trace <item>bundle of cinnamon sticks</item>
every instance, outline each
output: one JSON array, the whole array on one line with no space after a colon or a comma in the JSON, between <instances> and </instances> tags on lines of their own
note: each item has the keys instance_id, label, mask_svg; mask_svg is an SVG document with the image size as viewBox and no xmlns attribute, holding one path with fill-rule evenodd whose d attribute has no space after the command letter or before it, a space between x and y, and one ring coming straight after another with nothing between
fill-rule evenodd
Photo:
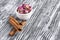
<instances>
[{"instance_id":1,"label":"bundle of cinnamon sticks","mask_svg":"<svg viewBox=\"0 0 60 40\"><path fill-rule=\"evenodd\" d=\"M17 32L22 31L23 26L26 25L26 20L21 20L23 21L19 22L12 16L9 17L9 22L13 27L14 28L10 31L9 35L12 36Z\"/></svg>"}]
</instances>

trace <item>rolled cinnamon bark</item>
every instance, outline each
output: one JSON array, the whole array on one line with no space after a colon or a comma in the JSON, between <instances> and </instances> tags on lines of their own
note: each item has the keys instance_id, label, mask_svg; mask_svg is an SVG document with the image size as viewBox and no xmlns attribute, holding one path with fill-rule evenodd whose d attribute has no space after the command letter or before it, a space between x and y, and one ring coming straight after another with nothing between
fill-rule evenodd
<instances>
[{"instance_id":1,"label":"rolled cinnamon bark","mask_svg":"<svg viewBox=\"0 0 60 40\"><path fill-rule=\"evenodd\" d=\"M13 20L16 24L20 24L19 23L13 16L8 17Z\"/></svg>"},{"instance_id":2,"label":"rolled cinnamon bark","mask_svg":"<svg viewBox=\"0 0 60 40\"><path fill-rule=\"evenodd\" d=\"M26 21L21 21L23 22L19 23L18 29L22 29L24 25L25 26L26 25Z\"/></svg>"},{"instance_id":3,"label":"rolled cinnamon bark","mask_svg":"<svg viewBox=\"0 0 60 40\"><path fill-rule=\"evenodd\" d=\"M16 29L13 28L10 32L9 35L12 36L17 32Z\"/></svg>"},{"instance_id":4,"label":"rolled cinnamon bark","mask_svg":"<svg viewBox=\"0 0 60 40\"><path fill-rule=\"evenodd\" d=\"M22 25L18 25L17 29L18 27L18 29L22 29Z\"/></svg>"},{"instance_id":5,"label":"rolled cinnamon bark","mask_svg":"<svg viewBox=\"0 0 60 40\"><path fill-rule=\"evenodd\" d=\"M15 29L19 32L21 29L22 31L22 28L24 25L23 26L24 22L20 23L23 25L18 25L11 19L9 20L10 24L12 24Z\"/></svg>"},{"instance_id":6,"label":"rolled cinnamon bark","mask_svg":"<svg viewBox=\"0 0 60 40\"><path fill-rule=\"evenodd\" d=\"M22 31L23 26L26 25L26 21L24 19L20 24L15 18L14 19L11 15L9 20L10 24L12 24L14 28L12 31L10 31L9 35L12 36L17 32Z\"/></svg>"},{"instance_id":7,"label":"rolled cinnamon bark","mask_svg":"<svg viewBox=\"0 0 60 40\"><path fill-rule=\"evenodd\" d=\"M19 26L11 19L9 20L10 24L12 24L14 28L18 31L19 31L17 27Z\"/></svg>"},{"instance_id":8,"label":"rolled cinnamon bark","mask_svg":"<svg viewBox=\"0 0 60 40\"><path fill-rule=\"evenodd\" d=\"M21 21L22 26L26 25L26 20L22 20L22 23Z\"/></svg>"},{"instance_id":9,"label":"rolled cinnamon bark","mask_svg":"<svg viewBox=\"0 0 60 40\"><path fill-rule=\"evenodd\" d=\"M16 29L13 28L9 33L10 36L12 36L17 32ZM22 31L22 29L17 29L20 31Z\"/></svg>"},{"instance_id":10,"label":"rolled cinnamon bark","mask_svg":"<svg viewBox=\"0 0 60 40\"><path fill-rule=\"evenodd\" d=\"M12 21L16 22L14 23L16 27L15 28L21 29L23 25L24 26L26 24L26 20L23 20L20 24L14 17L10 16L10 21L12 18Z\"/></svg>"}]
</instances>

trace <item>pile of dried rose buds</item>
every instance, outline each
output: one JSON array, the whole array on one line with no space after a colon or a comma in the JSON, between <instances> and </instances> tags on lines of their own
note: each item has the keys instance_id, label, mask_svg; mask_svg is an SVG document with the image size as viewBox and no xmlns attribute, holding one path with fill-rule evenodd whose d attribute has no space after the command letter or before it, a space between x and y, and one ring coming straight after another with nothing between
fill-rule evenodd
<instances>
[{"instance_id":1,"label":"pile of dried rose buds","mask_svg":"<svg viewBox=\"0 0 60 40\"><path fill-rule=\"evenodd\" d=\"M23 4L23 5L18 7L17 9L17 13L18 12L22 14L26 14L29 13L32 9L30 5L28 4Z\"/></svg>"}]
</instances>

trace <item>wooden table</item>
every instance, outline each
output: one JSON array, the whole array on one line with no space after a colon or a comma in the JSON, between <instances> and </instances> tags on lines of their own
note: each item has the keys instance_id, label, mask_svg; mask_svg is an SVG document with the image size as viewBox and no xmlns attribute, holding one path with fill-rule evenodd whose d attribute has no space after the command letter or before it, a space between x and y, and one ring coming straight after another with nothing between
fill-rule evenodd
<instances>
[{"instance_id":1,"label":"wooden table","mask_svg":"<svg viewBox=\"0 0 60 40\"><path fill-rule=\"evenodd\" d=\"M60 39L59 37L60 37L59 33L60 33L59 29L60 31L60 24L59 26L60 20L60 0L0 0L0 40L56 40ZM25 3L32 5L33 9L37 8L36 9L36 10L32 12L34 13L28 21L27 19L27 25L24 27L22 32L17 33L12 37L8 35L10 31L12 28L13 27L9 24L8 19L9 21L9 16L11 16L11 15L15 17L16 18L17 18L15 14L15 11L16 7L17 7L22 4ZM18 20L19 20L19 19L18 18Z\"/></svg>"}]
</instances>

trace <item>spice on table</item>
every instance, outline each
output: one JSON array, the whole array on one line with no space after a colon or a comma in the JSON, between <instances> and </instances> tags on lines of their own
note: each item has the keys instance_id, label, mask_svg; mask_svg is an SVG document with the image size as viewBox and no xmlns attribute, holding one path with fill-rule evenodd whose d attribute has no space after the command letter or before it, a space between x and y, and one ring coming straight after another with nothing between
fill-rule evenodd
<instances>
[{"instance_id":1,"label":"spice on table","mask_svg":"<svg viewBox=\"0 0 60 40\"><path fill-rule=\"evenodd\" d=\"M23 21L19 23L14 17L10 16L9 19L9 23L14 27L12 31L10 31L9 35L12 36L17 32L22 31L23 26L26 25L26 21L24 19Z\"/></svg>"},{"instance_id":2,"label":"spice on table","mask_svg":"<svg viewBox=\"0 0 60 40\"><path fill-rule=\"evenodd\" d=\"M17 31L13 28L9 33L10 36L13 36Z\"/></svg>"},{"instance_id":3,"label":"spice on table","mask_svg":"<svg viewBox=\"0 0 60 40\"><path fill-rule=\"evenodd\" d=\"M20 23L12 16L8 17L13 20L14 20L15 23L18 24Z\"/></svg>"}]
</instances>

